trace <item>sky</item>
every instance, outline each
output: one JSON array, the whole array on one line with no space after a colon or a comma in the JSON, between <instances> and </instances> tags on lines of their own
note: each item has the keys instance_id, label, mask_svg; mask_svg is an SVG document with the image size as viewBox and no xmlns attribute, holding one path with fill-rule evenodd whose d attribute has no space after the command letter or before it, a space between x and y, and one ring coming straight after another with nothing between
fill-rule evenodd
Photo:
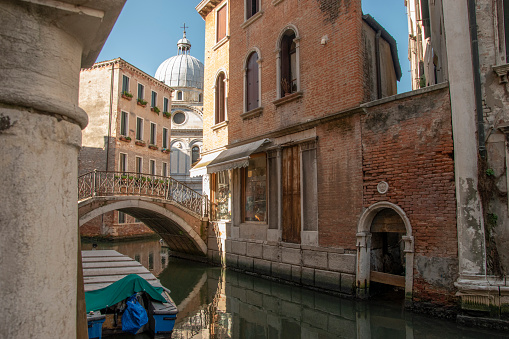
<instances>
[{"instance_id":1,"label":"sky","mask_svg":"<svg viewBox=\"0 0 509 339\"><path fill-rule=\"evenodd\" d=\"M120 57L147 73L153 76L161 63L168 58L177 54L177 41L182 38L183 25L186 24L187 38L192 42L191 54L203 62L204 58L204 38L205 22L195 9L200 0L128 0L123 9L97 60L104 61ZM411 90L411 85L408 56L408 27L405 8L403 0L362 0L363 13L371 15L396 39L400 64L402 69L402 78L398 85L398 93L406 92Z\"/></svg>"}]
</instances>

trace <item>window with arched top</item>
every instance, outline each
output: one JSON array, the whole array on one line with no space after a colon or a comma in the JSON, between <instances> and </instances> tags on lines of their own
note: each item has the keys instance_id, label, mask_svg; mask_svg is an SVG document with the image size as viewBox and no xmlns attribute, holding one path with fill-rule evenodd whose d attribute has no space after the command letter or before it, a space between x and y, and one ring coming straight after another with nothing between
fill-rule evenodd
<instances>
[{"instance_id":1,"label":"window with arched top","mask_svg":"<svg viewBox=\"0 0 509 339\"><path fill-rule=\"evenodd\" d=\"M259 107L260 106L259 97L259 74L258 55L256 52L252 52L247 59L245 80L246 82L246 89L245 93L246 97L246 111L249 111Z\"/></svg>"},{"instance_id":2,"label":"window with arched top","mask_svg":"<svg viewBox=\"0 0 509 339\"><path fill-rule=\"evenodd\" d=\"M198 102L202 102L203 101L203 97L201 93L198 95Z\"/></svg>"},{"instance_id":3,"label":"window with arched top","mask_svg":"<svg viewBox=\"0 0 509 339\"><path fill-rule=\"evenodd\" d=\"M177 100L183 100L183 93L182 91L178 91L177 94Z\"/></svg>"},{"instance_id":4,"label":"window with arched top","mask_svg":"<svg viewBox=\"0 0 509 339\"><path fill-rule=\"evenodd\" d=\"M226 91L225 74L222 72L220 72L216 79L215 88L215 124L217 124L225 121L226 109Z\"/></svg>"},{"instance_id":5,"label":"window with arched top","mask_svg":"<svg viewBox=\"0 0 509 339\"><path fill-rule=\"evenodd\" d=\"M192 159L191 164L193 164L197 162L199 158L200 154L199 146L193 146L192 149Z\"/></svg>"},{"instance_id":6,"label":"window with arched top","mask_svg":"<svg viewBox=\"0 0 509 339\"><path fill-rule=\"evenodd\" d=\"M282 34L279 39L278 44L279 53L278 54L278 83L278 97L282 98L286 95L300 91L299 60L299 38L296 29L293 25L289 25Z\"/></svg>"}]
</instances>

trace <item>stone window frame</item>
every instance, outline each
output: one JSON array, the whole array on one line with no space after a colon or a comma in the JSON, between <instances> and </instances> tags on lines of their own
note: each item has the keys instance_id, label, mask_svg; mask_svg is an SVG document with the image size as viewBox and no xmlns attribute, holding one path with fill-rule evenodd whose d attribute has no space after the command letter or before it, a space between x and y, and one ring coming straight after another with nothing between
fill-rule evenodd
<instances>
[{"instance_id":1,"label":"stone window frame","mask_svg":"<svg viewBox=\"0 0 509 339\"><path fill-rule=\"evenodd\" d=\"M169 145L169 129L165 127L162 127L162 148L167 149ZM165 129L166 131L166 137L165 134Z\"/></svg>"},{"instance_id":2,"label":"stone window frame","mask_svg":"<svg viewBox=\"0 0 509 339\"><path fill-rule=\"evenodd\" d=\"M179 101L183 101L183 91L179 90L177 92L176 90L175 96L175 100Z\"/></svg>"},{"instance_id":3,"label":"stone window frame","mask_svg":"<svg viewBox=\"0 0 509 339\"><path fill-rule=\"evenodd\" d=\"M138 175L139 174L143 173L143 157L138 155L136 155L135 158L135 171Z\"/></svg>"},{"instance_id":4,"label":"stone window frame","mask_svg":"<svg viewBox=\"0 0 509 339\"><path fill-rule=\"evenodd\" d=\"M156 172L157 174L156 168L157 170L157 164L155 159L149 159L149 174L153 176L157 175Z\"/></svg>"},{"instance_id":5,"label":"stone window frame","mask_svg":"<svg viewBox=\"0 0 509 339\"><path fill-rule=\"evenodd\" d=\"M169 101L168 97L163 97L163 112L168 112L169 110L170 105L170 101Z\"/></svg>"},{"instance_id":6,"label":"stone window frame","mask_svg":"<svg viewBox=\"0 0 509 339\"><path fill-rule=\"evenodd\" d=\"M123 152L119 152L119 172L125 173L128 172L128 154ZM122 168L123 167L125 168Z\"/></svg>"},{"instance_id":7,"label":"stone window frame","mask_svg":"<svg viewBox=\"0 0 509 339\"><path fill-rule=\"evenodd\" d=\"M144 92L145 86L141 83L138 80L137 93L137 99L145 100L144 99Z\"/></svg>"},{"instance_id":8,"label":"stone window frame","mask_svg":"<svg viewBox=\"0 0 509 339\"><path fill-rule=\"evenodd\" d=\"M224 44L229 38L229 14L228 1L225 1L224 3L216 8L214 12L215 26L215 40L216 44L213 46L213 50L215 50ZM225 36L219 39L219 37L218 33L219 29L218 12L225 7L226 7L225 16Z\"/></svg>"},{"instance_id":9,"label":"stone window frame","mask_svg":"<svg viewBox=\"0 0 509 339\"><path fill-rule=\"evenodd\" d=\"M122 74L122 93L126 92L129 93L130 93L130 77L124 74ZM125 81L126 80L128 81Z\"/></svg>"},{"instance_id":10,"label":"stone window frame","mask_svg":"<svg viewBox=\"0 0 509 339\"><path fill-rule=\"evenodd\" d=\"M150 124L150 135L149 144L156 145L157 143L157 123L151 121Z\"/></svg>"},{"instance_id":11,"label":"stone window frame","mask_svg":"<svg viewBox=\"0 0 509 339\"><path fill-rule=\"evenodd\" d=\"M116 211L118 212L117 215L118 224L126 224L127 222L127 215L126 213L121 211Z\"/></svg>"},{"instance_id":12,"label":"stone window frame","mask_svg":"<svg viewBox=\"0 0 509 339\"><path fill-rule=\"evenodd\" d=\"M243 113L240 115L242 119L248 119L260 116L263 112L262 99L262 62L263 60L259 48L253 46L248 52L244 60L243 71ZM248 92L247 73L248 63L251 57L255 52L258 57L257 61L258 67L258 100L259 106L251 110L247 110L248 103L247 100Z\"/></svg>"},{"instance_id":13,"label":"stone window frame","mask_svg":"<svg viewBox=\"0 0 509 339\"><path fill-rule=\"evenodd\" d=\"M300 42L301 38L298 30L296 26L292 24L288 24L281 30L276 43L276 47L275 51L276 55L276 99L273 103L278 107L278 100L282 100L284 104L284 102L293 101L293 96L296 99L302 96L301 87L301 74L300 70L301 66L300 57ZM282 43L283 39L289 31L293 31L295 35L293 42L295 42L295 73L295 80L296 90L291 92L291 94L284 97L282 97L282 84L281 86L282 78L282 64L281 57Z\"/></svg>"},{"instance_id":14,"label":"stone window frame","mask_svg":"<svg viewBox=\"0 0 509 339\"><path fill-rule=\"evenodd\" d=\"M142 141L143 141L144 133L144 118L140 116L136 116L136 131L135 140ZM141 121L141 127L139 127L138 121Z\"/></svg>"},{"instance_id":15,"label":"stone window frame","mask_svg":"<svg viewBox=\"0 0 509 339\"><path fill-rule=\"evenodd\" d=\"M120 125L120 135L126 137L129 135L129 113L125 111L121 110ZM125 121L125 125L124 127L124 123Z\"/></svg>"},{"instance_id":16,"label":"stone window frame","mask_svg":"<svg viewBox=\"0 0 509 339\"><path fill-rule=\"evenodd\" d=\"M152 108L157 106L157 99L158 93L156 91L152 90L151 91L151 106Z\"/></svg>"},{"instance_id":17,"label":"stone window frame","mask_svg":"<svg viewBox=\"0 0 509 339\"><path fill-rule=\"evenodd\" d=\"M262 1L264 0L244 0L244 21L242 25L241 24L241 28L245 29L260 18L263 14L264 13L261 8L262 8ZM256 12L255 13L248 16L248 10L250 5L251 5L251 7L253 2L257 2L258 6L258 8Z\"/></svg>"},{"instance_id":18,"label":"stone window frame","mask_svg":"<svg viewBox=\"0 0 509 339\"><path fill-rule=\"evenodd\" d=\"M214 117L212 129L214 130L222 127L228 125L228 74L224 68L220 68L216 73L213 87L214 99ZM224 74L224 80L223 78L224 84L224 118L222 121L218 121L217 110L218 99L216 98L217 94L217 87L218 79L221 74Z\"/></svg>"},{"instance_id":19,"label":"stone window frame","mask_svg":"<svg viewBox=\"0 0 509 339\"><path fill-rule=\"evenodd\" d=\"M167 177L168 173L168 162L162 161L161 170L161 176L166 177Z\"/></svg>"}]
</instances>

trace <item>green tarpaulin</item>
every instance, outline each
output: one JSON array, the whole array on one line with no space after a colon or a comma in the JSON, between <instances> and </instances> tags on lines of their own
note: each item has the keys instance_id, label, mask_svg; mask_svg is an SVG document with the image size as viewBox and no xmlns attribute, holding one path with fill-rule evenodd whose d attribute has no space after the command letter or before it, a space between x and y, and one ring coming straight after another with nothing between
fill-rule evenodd
<instances>
[{"instance_id":1,"label":"green tarpaulin","mask_svg":"<svg viewBox=\"0 0 509 339\"><path fill-rule=\"evenodd\" d=\"M159 287L154 287L147 282L146 280L135 274L131 274L104 288L92 291L85 292L86 312L95 311L114 305L121 301L138 292L145 292L153 299L164 303L167 302L161 293L163 292L163 288Z\"/></svg>"}]
</instances>

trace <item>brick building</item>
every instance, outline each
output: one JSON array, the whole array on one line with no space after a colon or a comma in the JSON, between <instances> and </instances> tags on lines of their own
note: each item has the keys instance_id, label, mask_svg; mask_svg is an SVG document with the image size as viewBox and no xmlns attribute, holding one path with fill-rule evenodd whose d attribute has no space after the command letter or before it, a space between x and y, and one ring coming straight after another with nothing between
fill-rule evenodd
<instances>
[{"instance_id":1,"label":"brick building","mask_svg":"<svg viewBox=\"0 0 509 339\"><path fill-rule=\"evenodd\" d=\"M400 287L410 305L423 305L433 301L438 305L453 306L458 263L453 147L450 100L446 83L396 96L396 82L401 76L395 41L371 16L362 14L360 1L268 1L248 0L241 2L202 0L196 8L206 22L206 45L204 107L204 151L202 159L191 171L204 174L204 190L209 189L217 210L218 221L209 244L209 257L228 266L309 286L364 297L374 292L378 284Z\"/></svg>"},{"instance_id":2,"label":"brick building","mask_svg":"<svg viewBox=\"0 0 509 339\"><path fill-rule=\"evenodd\" d=\"M410 29L410 41L422 42L422 49L417 42L410 56L413 74L421 88L443 81L449 81L454 147L454 165L456 185L458 256L458 275L455 285L463 314L475 314L508 320L509 291L507 276L509 261L508 177L507 166L508 162L507 137L509 129L507 78L509 71L509 0L469 0L459 4L442 1L431 2L420 0L407 1Z\"/></svg>"},{"instance_id":3,"label":"brick building","mask_svg":"<svg viewBox=\"0 0 509 339\"><path fill-rule=\"evenodd\" d=\"M91 68L81 69L80 78L79 105L89 114L89 124L83 132L83 146L79 154L79 176L94 170L126 172L128 176L143 173L151 175L168 176L170 169L170 150L172 89L168 86L118 57L117 59L96 63ZM141 236L153 233L150 229L129 215L118 211L114 211L95 218L80 228L80 234L90 236L113 236L124 237Z\"/></svg>"}]
</instances>

